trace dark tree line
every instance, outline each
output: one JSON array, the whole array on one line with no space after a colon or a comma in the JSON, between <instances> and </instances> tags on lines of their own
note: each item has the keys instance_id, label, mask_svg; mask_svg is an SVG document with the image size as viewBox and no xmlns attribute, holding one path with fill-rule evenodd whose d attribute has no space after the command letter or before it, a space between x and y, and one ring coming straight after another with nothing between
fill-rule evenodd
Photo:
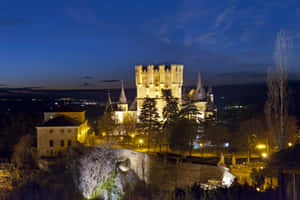
<instances>
[{"instance_id":1,"label":"dark tree line","mask_svg":"<svg viewBox=\"0 0 300 200\"><path fill-rule=\"evenodd\" d=\"M21 137L27 134L33 135L32 136L32 137L36 138L36 133L35 126L36 126L42 122L42 117L41 113L28 113L6 112L2 112L4 113L0 113L0 138L1 136L0 145L0 157L5 158L10 158L13 152L14 145L16 145ZM36 141L35 139L33 140Z\"/></svg>"}]
</instances>

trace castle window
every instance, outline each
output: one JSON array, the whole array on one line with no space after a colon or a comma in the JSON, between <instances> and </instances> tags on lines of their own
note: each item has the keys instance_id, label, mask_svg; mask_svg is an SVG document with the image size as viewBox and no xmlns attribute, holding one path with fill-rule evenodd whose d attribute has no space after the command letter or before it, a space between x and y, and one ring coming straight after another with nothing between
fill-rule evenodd
<instances>
[{"instance_id":1,"label":"castle window","mask_svg":"<svg viewBox=\"0 0 300 200\"><path fill-rule=\"evenodd\" d=\"M64 140L60 140L62 141L60 142L62 147L64 147Z\"/></svg>"},{"instance_id":2,"label":"castle window","mask_svg":"<svg viewBox=\"0 0 300 200\"><path fill-rule=\"evenodd\" d=\"M71 140L68 140L68 146L71 146Z\"/></svg>"},{"instance_id":3,"label":"castle window","mask_svg":"<svg viewBox=\"0 0 300 200\"><path fill-rule=\"evenodd\" d=\"M71 133L72 131L72 129L68 129L68 132Z\"/></svg>"},{"instance_id":4,"label":"castle window","mask_svg":"<svg viewBox=\"0 0 300 200\"><path fill-rule=\"evenodd\" d=\"M49 143L49 147L53 147L54 145L53 140L50 140Z\"/></svg>"},{"instance_id":5,"label":"castle window","mask_svg":"<svg viewBox=\"0 0 300 200\"><path fill-rule=\"evenodd\" d=\"M53 129L51 129L50 128L49 133L53 133Z\"/></svg>"},{"instance_id":6,"label":"castle window","mask_svg":"<svg viewBox=\"0 0 300 200\"><path fill-rule=\"evenodd\" d=\"M64 133L64 129L59 130L62 132L60 133Z\"/></svg>"}]
</instances>

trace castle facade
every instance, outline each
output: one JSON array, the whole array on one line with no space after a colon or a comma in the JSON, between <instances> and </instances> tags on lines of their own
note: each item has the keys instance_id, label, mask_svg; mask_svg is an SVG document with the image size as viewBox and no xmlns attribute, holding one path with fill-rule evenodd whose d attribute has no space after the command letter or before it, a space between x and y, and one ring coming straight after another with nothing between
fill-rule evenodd
<instances>
[{"instance_id":1,"label":"castle facade","mask_svg":"<svg viewBox=\"0 0 300 200\"><path fill-rule=\"evenodd\" d=\"M150 65L146 66L138 65L135 67L136 77L137 99L137 117L140 114L144 99L148 97L156 99L156 106L161 120L163 120L162 113L164 108L166 104L162 91L165 90L171 90L172 96L178 100L178 104L181 105L182 97L183 73L183 65L172 64L168 66L166 65L157 65L159 66Z\"/></svg>"}]
</instances>

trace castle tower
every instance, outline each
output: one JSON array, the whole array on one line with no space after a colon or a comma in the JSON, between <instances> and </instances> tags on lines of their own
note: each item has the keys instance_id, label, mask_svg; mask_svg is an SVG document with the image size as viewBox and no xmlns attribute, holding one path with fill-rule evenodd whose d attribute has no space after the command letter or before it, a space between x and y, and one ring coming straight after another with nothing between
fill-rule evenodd
<instances>
[{"instance_id":1,"label":"castle tower","mask_svg":"<svg viewBox=\"0 0 300 200\"><path fill-rule=\"evenodd\" d=\"M166 104L165 99L164 101L162 90L171 90L173 97L178 99L178 104L181 105L182 94L183 74L183 65L172 64L168 66L164 65L160 65L156 66L152 65L145 66L139 65L135 66L136 74L137 99L137 116L139 116L143 103L143 102L146 97L153 98L156 100L156 106L162 121L162 113L163 109Z\"/></svg>"},{"instance_id":2,"label":"castle tower","mask_svg":"<svg viewBox=\"0 0 300 200\"><path fill-rule=\"evenodd\" d=\"M205 99L206 97L205 91L203 87L200 73L198 73L198 76L197 87L193 97L193 100L197 101L201 101Z\"/></svg>"},{"instance_id":3,"label":"castle tower","mask_svg":"<svg viewBox=\"0 0 300 200\"><path fill-rule=\"evenodd\" d=\"M121 92L118 105L118 109L124 111L128 111L128 107L127 100L125 93L123 82L122 80L121 83Z\"/></svg>"},{"instance_id":4,"label":"castle tower","mask_svg":"<svg viewBox=\"0 0 300 200\"><path fill-rule=\"evenodd\" d=\"M108 91L107 96L108 94L107 99L108 97L106 105L105 110L112 109L112 101L111 100L110 91Z\"/></svg>"},{"instance_id":5,"label":"castle tower","mask_svg":"<svg viewBox=\"0 0 300 200\"><path fill-rule=\"evenodd\" d=\"M214 103L214 96L212 91L212 87L210 86L208 89L207 96L208 100L210 103Z\"/></svg>"}]
</instances>

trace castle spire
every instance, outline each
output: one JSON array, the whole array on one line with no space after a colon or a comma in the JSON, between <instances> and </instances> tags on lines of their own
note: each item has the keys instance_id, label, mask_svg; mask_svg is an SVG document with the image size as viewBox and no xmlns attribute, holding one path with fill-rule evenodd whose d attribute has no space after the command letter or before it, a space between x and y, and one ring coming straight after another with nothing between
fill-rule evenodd
<instances>
[{"instance_id":1,"label":"castle spire","mask_svg":"<svg viewBox=\"0 0 300 200\"><path fill-rule=\"evenodd\" d=\"M123 79L121 82L121 87L122 87L120 96L119 101L121 104L127 104L127 99L125 93L123 82Z\"/></svg>"},{"instance_id":2,"label":"castle spire","mask_svg":"<svg viewBox=\"0 0 300 200\"><path fill-rule=\"evenodd\" d=\"M106 97L108 97L105 110L112 110L112 103L110 93L109 89L107 94L108 96Z\"/></svg>"},{"instance_id":3,"label":"castle spire","mask_svg":"<svg viewBox=\"0 0 300 200\"><path fill-rule=\"evenodd\" d=\"M197 87L195 92L194 95L194 100L201 100L205 99L206 93L205 95L205 91L203 87L200 73L199 71L198 76Z\"/></svg>"}]
</instances>

